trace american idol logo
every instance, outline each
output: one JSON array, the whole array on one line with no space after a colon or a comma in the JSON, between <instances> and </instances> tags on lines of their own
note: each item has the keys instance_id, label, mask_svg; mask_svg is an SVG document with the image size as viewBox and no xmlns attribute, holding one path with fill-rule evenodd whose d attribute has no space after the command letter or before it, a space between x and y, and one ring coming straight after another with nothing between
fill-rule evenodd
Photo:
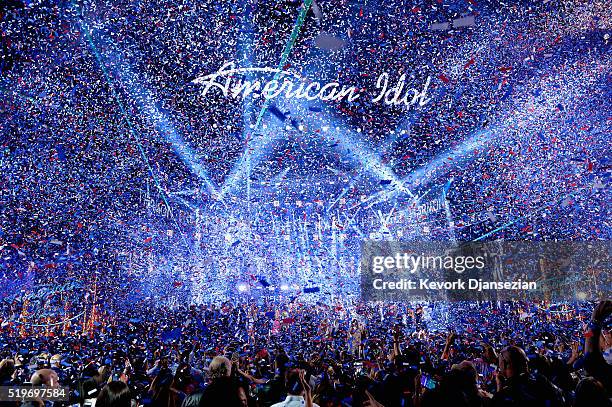
<instances>
[{"instance_id":1,"label":"american idol logo","mask_svg":"<svg viewBox=\"0 0 612 407\"><path fill-rule=\"evenodd\" d=\"M338 82L334 81L324 83L308 79L293 71L267 67L238 67L232 62L226 62L216 72L198 77L191 82L201 87L201 97L205 102L212 92L218 91L225 97L242 98L251 97L255 98L272 99L283 97L287 99L300 99L310 101L329 101L338 102L343 101L354 102L362 96L362 89L353 85L342 85ZM431 99L426 96L432 79L428 76L420 89L410 86L406 83L407 75L403 74L393 83L388 73L384 72L378 76L376 83L376 95L371 99L371 103L382 103L388 105L401 105L409 107L426 105Z\"/></svg>"}]
</instances>

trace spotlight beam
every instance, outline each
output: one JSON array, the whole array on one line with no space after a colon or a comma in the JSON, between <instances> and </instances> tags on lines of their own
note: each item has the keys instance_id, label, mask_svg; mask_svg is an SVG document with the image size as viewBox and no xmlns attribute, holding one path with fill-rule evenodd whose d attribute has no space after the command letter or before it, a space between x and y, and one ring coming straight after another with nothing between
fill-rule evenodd
<instances>
[{"instance_id":1,"label":"spotlight beam","mask_svg":"<svg viewBox=\"0 0 612 407\"><path fill-rule=\"evenodd\" d=\"M591 77L585 74L579 85L568 86L566 93L559 92L550 84L561 83L574 83L566 78L565 74L560 74L555 77L539 78L533 79L541 83L547 81L541 86L550 85L542 98L547 102L535 112L529 112L531 97L528 90L533 88L530 84L526 84L527 91L516 98L523 103L513 108L514 113L501 118L498 125L489 130L479 130L475 132L454 149L441 153L423 166L413 171L401 180L401 184L412 186L420 184L425 184L448 173L450 165L447 163L452 162L454 166L468 162L475 158L474 152L488 142L499 140L503 134L520 127L529 132L530 123L537 123L550 110L554 110L558 104L565 100L580 100L584 102L590 87L598 83L600 77ZM401 191L393 190L379 191L367 198L366 202L380 195L384 199L390 199ZM584 66L590 65L583 61Z\"/></svg>"},{"instance_id":2,"label":"spotlight beam","mask_svg":"<svg viewBox=\"0 0 612 407\"><path fill-rule=\"evenodd\" d=\"M219 195L221 199L235 187L236 182L242 178L249 178L252 168L252 162L255 157L255 165L260 161L256 160L264 155L259 150L270 142L273 142L275 139L280 138L280 134L276 133L275 138L271 140L265 140L256 144L252 153L248 153L252 146L247 140L244 151L237 165L230 173L222 187ZM299 13L291 34L286 44L277 67L279 71L284 67L302 26L305 20L306 15L311 6L313 0L305 0L304 5ZM265 99L258 115L254 126L251 133L254 135L258 133L261 124L270 104L269 99ZM280 72L274 74L274 80L278 80L280 76Z\"/></svg>"},{"instance_id":3,"label":"spotlight beam","mask_svg":"<svg viewBox=\"0 0 612 407\"><path fill-rule=\"evenodd\" d=\"M122 116L129 130L129 133L136 142L140 154L147 169L153 180L157 190L165 205L175 226L179 232L187 250L192 253L191 248L182 229L179 224L177 219L172 210L165 192L157 175L153 169L140 139L140 135L136 131L133 125L125 107L118 94L114 84L102 60L102 57L89 33L89 27L81 15L80 28L84 34L85 38L93 53L103 74L103 76L109 87L120 110Z\"/></svg>"},{"instance_id":4,"label":"spotlight beam","mask_svg":"<svg viewBox=\"0 0 612 407\"><path fill-rule=\"evenodd\" d=\"M192 149L183 139L178 133L166 115L156 106L152 92L143 86L141 81L138 80L137 75L133 73L126 62L119 64L117 72L124 88L130 98L136 102L147 118L160 132L167 143L170 143L175 153L192 173L202 181L213 196L217 195L216 187L211 180L207 171L200 163ZM87 30L85 34L91 47L95 47L94 52L102 67L104 65L103 56L96 47L93 39ZM106 45L111 46L104 38L100 38ZM109 78L106 72L106 68L103 68L105 75ZM119 58L123 61L127 61L127 58ZM116 93L114 87L112 87L114 93Z\"/></svg>"},{"instance_id":5,"label":"spotlight beam","mask_svg":"<svg viewBox=\"0 0 612 407\"><path fill-rule=\"evenodd\" d=\"M358 164L377 179L390 181L390 187L415 198L410 188L396 176L392 169L382 163L379 156L363 141L352 131L341 129L334 119L309 118L309 110L303 105L290 101L278 108L283 111L291 111L293 117L303 117L304 132L329 144L337 144L336 148L342 156L346 157ZM248 156L251 163L261 162L268 154L270 150L268 147L275 141L282 138L285 129L275 123L272 129L272 122L262 135L254 137L251 146L252 151ZM248 177L246 165L247 161L247 155L243 155L239 164L235 167L237 172L233 175L237 178ZM318 132L307 132L311 128L326 127L330 130ZM227 183L224 187L228 192L231 183ZM282 121L280 125L286 125Z\"/></svg>"},{"instance_id":6,"label":"spotlight beam","mask_svg":"<svg viewBox=\"0 0 612 407\"><path fill-rule=\"evenodd\" d=\"M504 230L522 220L527 219L533 216L539 214L543 210L549 207L554 204L560 206L563 201L569 197L573 197L579 193L586 190L590 189L590 185L589 187L583 187L576 189L576 190L564 195L559 199L546 202L541 205L532 212L526 214L518 217L478 237L472 240L475 242L483 240L491 236L500 231ZM592 192L589 197L593 195Z\"/></svg>"},{"instance_id":7,"label":"spotlight beam","mask_svg":"<svg viewBox=\"0 0 612 407\"><path fill-rule=\"evenodd\" d=\"M304 0L304 4L298 15L297 19L289 39L286 44L277 67L278 71L282 71L284 67L302 26L305 20L306 15L312 4L313 0ZM269 105L269 99L265 99L264 103L258 115L255 125L255 131L257 130ZM280 77L280 72L277 72L272 79L277 81Z\"/></svg>"}]
</instances>

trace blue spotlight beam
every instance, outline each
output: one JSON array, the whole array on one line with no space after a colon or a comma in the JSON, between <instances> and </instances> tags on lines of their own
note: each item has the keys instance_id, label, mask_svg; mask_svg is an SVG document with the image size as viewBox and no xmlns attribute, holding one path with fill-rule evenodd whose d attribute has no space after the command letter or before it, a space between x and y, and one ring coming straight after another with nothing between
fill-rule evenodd
<instances>
[{"instance_id":1,"label":"blue spotlight beam","mask_svg":"<svg viewBox=\"0 0 612 407\"><path fill-rule=\"evenodd\" d=\"M252 169L252 164L251 155L262 155L259 150L265 146L267 140L260 140L250 154L249 149L251 145L250 141L245 142L244 152L237 165L221 188L219 196L222 199L225 194L234 187L234 185L244 171L245 172L247 180ZM305 0L302 8L299 13L291 34L289 39L286 44L277 67L279 71L284 67L302 26L305 20L306 15L311 6L313 0ZM269 100L265 99L251 133L256 134L262 122L264 116L267 111L270 104ZM274 80L278 80L280 76L280 71L274 74Z\"/></svg>"},{"instance_id":2,"label":"blue spotlight beam","mask_svg":"<svg viewBox=\"0 0 612 407\"><path fill-rule=\"evenodd\" d=\"M215 186L211 180L207 171L200 163L192 149L182 138L171 124L168 119L154 104L151 97L143 87L139 87L144 94L139 94L133 90L129 91L133 99L140 101L141 107L147 114L147 116L165 137L166 141L171 144L175 153L189 169L193 173L205 184L207 189L214 196L218 195ZM130 75L128 71L123 74Z\"/></svg>"},{"instance_id":3,"label":"blue spotlight beam","mask_svg":"<svg viewBox=\"0 0 612 407\"><path fill-rule=\"evenodd\" d=\"M587 187L582 187L561 197L561 199L546 202L534 211L518 217L478 237L472 240L475 242L483 240L493 235L498 232L502 231L522 220L527 219L539 213L548 206L550 206L554 204L558 205L566 199L566 198L575 196L577 194L587 189Z\"/></svg>"},{"instance_id":4,"label":"blue spotlight beam","mask_svg":"<svg viewBox=\"0 0 612 407\"><path fill-rule=\"evenodd\" d=\"M585 97L594 85L599 83L600 76L590 77L585 69L582 76L583 80L577 85L567 86L566 93L559 92L553 85L543 95L547 103L535 112L531 112L526 108L530 100L529 86L525 86L525 91L515 96L517 103L512 114L499 118L498 123L492 130L477 130L456 147L439 154L420 168L415 169L399 181L403 185L425 184L448 173L447 164L451 159L455 166L472 161L474 157L474 151L489 142L496 141L503 139L500 135L513 127L517 122L526 121L534 122L545 114L547 110L554 109L564 99L578 99L584 102ZM369 196L363 203L379 197L383 200L390 199L400 191L396 189L379 191ZM572 83L563 73L555 77L544 77L533 78L540 84L546 81L550 83ZM589 66L588 60L583 62L583 66Z\"/></svg>"},{"instance_id":5,"label":"blue spotlight beam","mask_svg":"<svg viewBox=\"0 0 612 407\"><path fill-rule=\"evenodd\" d=\"M305 20L306 15L312 4L313 0L305 0L302 8L299 13L288 42L286 44L277 67L278 71L282 70L287 60L296 40L302 26ZM269 106L269 99L265 99L264 103L258 115L254 130L256 132ZM279 71L274 75L273 80L278 80L281 74Z\"/></svg>"},{"instance_id":6,"label":"blue spotlight beam","mask_svg":"<svg viewBox=\"0 0 612 407\"><path fill-rule=\"evenodd\" d=\"M119 96L102 60L101 56L89 32L89 28L84 19L81 19L81 28L86 40L92 51L96 59L106 81L116 101L122 116L128 127L129 133L136 142L139 152L148 171L151 176L158 191L179 233L187 249L191 254L191 247L188 242L183 231L178 222L170 205L165 192L161 185L159 179L153 169L147 156L139 136L135 129Z\"/></svg>"},{"instance_id":7,"label":"blue spotlight beam","mask_svg":"<svg viewBox=\"0 0 612 407\"><path fill-rule=\"evenodd\" d=\"M217 196L216 187L210 178L207 170L200 162L187 142L186 143L167 117L156 104L154 94L144 86L138 75L132 72L131 68L127 62L122 62L115 71L120 76L118 81L122 86L130 99L138 103L138 108L153 126L158 129L165 142L172 146L173 151L188 169L192 173L198 177L205 185L208 190L213 197ZM106 55L106 59L126 61L129 59L118 52L117 55L111 53L110 56ZM104 43L111 49L112 45L107 41ZM106 40L99 36L98 42Z\"/></svg>"},{"instance_id":8,"label":"blue spotlight beam","mask_svg":"<svg viewBox=\"0 0 612 407\"><path fill-rule=\"evenodd\" d=\"M347 133L339 141L343 148L347 149L352 152L352 157L371 172L382 179L387 179L391 180L391 185L400 191L408 194L409 196L414 197L410 189L406 187L404 183L396 177L392 170L383 165L375 154L361 142ZM257 162L266 154L262 149L271 142L280 137L280 132L277 131L268 137L262 136L253 138L255 145L249 154L249 150L252 146L249 141L245 143L245 151L241 158L221 189L219 196L222 198L228 191L232 189L236 181L244 175L249 182L249 175L252 169L253 161ZM283 52L278 67L278 71L282 71L305 19L307 12L312 4L312 0L306 0L303 7L300 11L292 32ZM251 133L256 134L264 116L270 106L270 102L267 98L263 104ZM273 80L278 80L281 73L277 72L274 76Z\"/></svg>"},{"instance_id":9,"label":"blue spotlight beam","mask_svg":"<svg viewBox=\"0 0 612 407\"><path fill-rule=\"evenodd\" d=\"M240 42L239 52L241 52L248 67L253 67L253 52L252 47L253 45L252 36L240 36L240 38L246 38L244 43ZM243 139L247 140L248 134L249 123L253 107L253 102L247 98L243 98L242 102L243 114ZM252 12L251 5L247 4L243 17L242 31L253 32L253 30L249 18L249 13ZM251 199L251 181L250 177L247 177L247 204L250 211ZM251 163L250 156L247 155L246 166L246 171L249 175L251 172ZM251 81L252 74L247 72L247 76Z\"/></svg>"}]
</instances>

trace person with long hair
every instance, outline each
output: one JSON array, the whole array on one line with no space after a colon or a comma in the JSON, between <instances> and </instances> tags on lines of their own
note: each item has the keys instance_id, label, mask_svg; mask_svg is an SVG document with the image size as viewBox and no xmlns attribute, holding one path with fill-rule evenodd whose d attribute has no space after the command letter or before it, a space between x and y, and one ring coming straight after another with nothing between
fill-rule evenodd
<instances>
[{"instance_id":1,"label":"person with long hair","mask_svg":"<svg viewBox=\"0 0 612 407\"><path fill-rule=\"evenodd\" d=\"M127 384L122 381L111 381L103 387L96 399L96 407L131 407L131 393Z\"/></svg>"}]
</instances>

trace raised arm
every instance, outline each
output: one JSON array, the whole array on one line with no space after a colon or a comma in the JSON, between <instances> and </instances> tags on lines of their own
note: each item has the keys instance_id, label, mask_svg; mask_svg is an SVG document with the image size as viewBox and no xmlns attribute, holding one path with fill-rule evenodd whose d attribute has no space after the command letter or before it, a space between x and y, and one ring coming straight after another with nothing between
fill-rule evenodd
<instances>
[{"instance_id":1,"label":"raised arm","mask_svg":"<svg viewBox=\"0 0 612 407\"><path fill-rule=\"evenodd\" d=\"M451 332L447 337L444 349L441 358L442 360L446 360L449 358L450 354L450 350L453 343L456 337L456 333Z\"/></svg>"},{"instance_id":2,"label":"raised arm","mask_svg":"<svg viewBox=\"0 0 612 407\"><path fill-rule=\"evenodd\" d=\"M612 368L606 362L600 348L600 338L603 324L605 320L612 312L612 301L606 300L600 302L595 308L593 312L591 321L589 322L587 331L585 333L585 353L584 357L585 362L584 367L588 373L604 383L609 382Z\"/></svg>"},{"instance_id":3,"label":"raised arm","mask_svg":"<svg viewBox=\"0 0 612 407\"><path fill-rule=\"evenodd\" d=\"M305 377L305 371L300 369L299 374L299 379L302 386L304 390L304 393L305 407L313 407L312 394L311 389L308 383L306 382Z\"/></svg>"}]
</instances>

